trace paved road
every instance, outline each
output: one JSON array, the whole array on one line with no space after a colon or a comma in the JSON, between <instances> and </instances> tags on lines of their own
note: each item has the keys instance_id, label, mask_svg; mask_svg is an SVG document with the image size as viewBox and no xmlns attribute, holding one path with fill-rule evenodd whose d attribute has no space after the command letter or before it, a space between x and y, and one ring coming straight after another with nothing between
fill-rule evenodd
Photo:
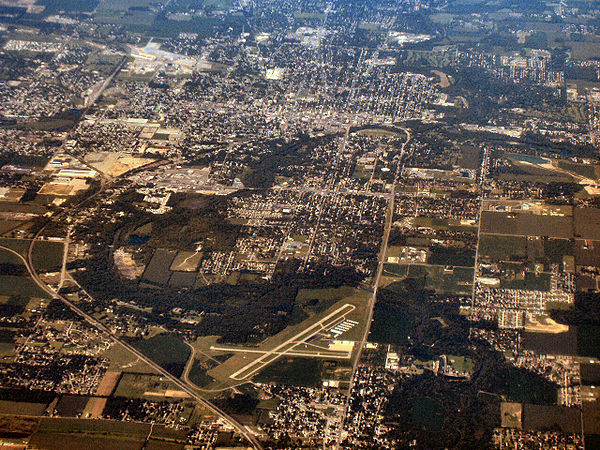
<instances>
[{"instance_id":1,"label":"paved road","mask_svg":"<svg viewBox=\"0 0 600 450\"><path fill-rule=\"evenodd\" d=\"M67 274L66 267L67 263L68 251L70 243L71 228L69 227L67 231L67 235L64 241L63 248L63 256L61 268L60 279L59 284L57 289L59 292L64 283Z\"/></svg>"},{"instance_id":2,"label":"paved road","mask_svg":"<svg viewBox=\"0 0 600 450\"><path fill-rule=\"evenodd\" d=\"M33 239L28 252L27 259L17 252L7 247L0 245L0 248L13 254L21 260L27 269L33 281L45 292L53 298L61 301L74 312L80 316L90 324L101 331L105 333L116 343L121 345L128 350L140 360L147 364L163 376L167 378L183 391L187 393L192 398L200 403L214 414L222 418L250 442L255 449L263 449L262 445L251 432L250 432L241 424L204 398L199 395L189 384L175 377L127 342L122 340L111 330L103 324L79 308L63 296L58 293L44 282L37 273L31 262L33 249L35 241Z\"/></svg>"},{"instance_id":3,"label":"paved road","mask_svg":"<svg viewBox=\"0 0 600 450\"><path fill-rule=\"evenodd\" d=\"M407 129L403 129L407 135L407 139L402 146L398 159L396 173L391 189L391 194L388 201L388 208L384 232L377 270L373 286L373 293L369 301L368 310L368 314L363 337L358 345L355 359L353 363L353 368L349 386L345 409L345 415L347 415L349 407L350 394L352 390L354 380L360 359L362 351L368 339L378 288L384 265L395 209L395 189L402 167L402 161L406 147L410 141L411 137L410 133ZM336 448L340 447L341 436L340 435Z\"/></svg>"},{"instance_id":4,"label":"paved road","mask_svg":"<svg viewBox=\"0 0 600 450\"><path fill-rule=\"evenodd\" d=\"M147 364L163 376L168 378L178 387L188 394L195 400L228 423L243 436L244 436L255 449L262 449L263 447L256 437L241 424L197 393L192 385L175 377L128 343L122 340L113 332L100 322L83 311L44 282L38 275L32 262L33 247L45 228L45 225L34 236L29 247L27 258L7 247L0 246L0 248L14 254L23 262L33 281L52 298L59 300L94 327L104 332L115 342L123 346L139 359ZM86 113L112 81L128 59L125 55L109 76L92 95L85 107L81 117L84 117ZM54 218L72 212L78 207L95 197L104 191L106 187L106 176L99 171L101 178L101 186L100 190L73 206L58 213ZM84 161L77 158L85 167L91 167ZM62 151L65 151L63 143Z\"/></svg>"}]
</instances>

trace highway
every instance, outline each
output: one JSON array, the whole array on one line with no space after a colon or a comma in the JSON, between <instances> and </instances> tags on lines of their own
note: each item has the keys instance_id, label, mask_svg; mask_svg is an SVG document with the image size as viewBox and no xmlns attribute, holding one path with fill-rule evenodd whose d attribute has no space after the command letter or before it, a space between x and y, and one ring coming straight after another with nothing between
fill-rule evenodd
<instances>
[{"instance_id":1,"label":"highway","mask_svg":"<svg viewBox=\"0 0 600 450\"><path fill-rule=\"evenodd\" d=\"M30 276L35 283L52 298L62 301L67 307L80 316L92 326L108 335L110 339L119 345L121 345L140 360L146 363L158 373L167 378L180 389L188 394L192 398L229 424L238 432L247 439L254 449L262 449L263 447L256 437L241 424L204 398L197 393L191 385L175 377L127 342L122 340L106 326L82 310L49 286L39 277L32 263L32 257L34 244L39 236L40 232L36 236L29 247L27 259L21 254L10 248L0 245L0 249L7 251L16 256L23 262Z\"/></svg>"},{"instance_id":2,"label":"highway","mask_svg":"<svg viewBox=\"0 0 600 450\"><path fill-rule=\"evenodd\" d=\"M7 251L16 256L22 261L33 281L52 298L62 301L67 307L97 329L105 333L114 342L122 346L139 359L149 365L158 373L167 378L192 398L229 424L238 432L256 449L263 449L262 445L250 431L226 413L198 394L193 385L175 377L131 345L122 339L106 326L85 312L44 282L36 271L32 261L33 250L35 243L39 238L47 224L35 233L28 249L27 258L12 249L0 245L0 249ZM127 60L126 55L105 81L95 90L90 99L86 104L81 117L83 117L87 111L95 102L116 76ZM87 202L105 190L106 186L106 176L100 172L102 182L100 190L70 208L63 210L54 217L54 219L69 212L73 212L76 208ZM90 167L84 161L80 160L83 165ZM69 236L64 244L68 245ZM61 272L61 281L64 276ZM62 151L65 151L63 143Z\"/></svg>"}]
</instances>

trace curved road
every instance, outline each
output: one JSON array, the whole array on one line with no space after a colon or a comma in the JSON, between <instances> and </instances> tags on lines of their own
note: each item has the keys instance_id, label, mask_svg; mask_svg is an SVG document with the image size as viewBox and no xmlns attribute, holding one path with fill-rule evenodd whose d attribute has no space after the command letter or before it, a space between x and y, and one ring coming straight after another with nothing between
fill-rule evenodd
<instances>
[{"instance_id":1,"label":"curved road","mask_svg":"<svg viewBox=\"0 0 600 450\"><path fill-rule=\"evenodd\" d=\"M94 327L104 332L116 343L120 344L159 373L169 379L177 386L216 415L220 417L248 440L255 449L263 449L262 445L250 431L226 413L198 394L190 384L175 377L114 333L103 324L83 311L44 282L38 275L32 262L32 255L34 246L47 224L39 229L31 241L28 251L27 258L10 248L0 245L0 249L10 252L22 260L33 281L45 292L53 298L61 301L74 312L83 318ZM88 101L80 118L84 118L85 114L107 87L122 68L127 60L125 55L109 76L92 95L91 101ZM78 207L94 198L105 190L107 183L107 178L102 172L98 171L101 178L101 186L99 190L80 202L59 212L54 219L68 212L72 212ZM90 166L79 158L77 158L83 165Z\"/></svg>"},{"instance_id":2,"label":"curved road","mask_svg":"<svg viewBox=\"0 0 600 450\"><path fill-rule=\"evenodd\" d=\"M191 386L169 373L153 361L127 342L122 340L106 326L82 310L49 286L40 278L35 269L31 263L33 249L35 240L32 240L28 253L28 260L13 249L0 245L0 249L7 251L16 256L22 261L34 282L45 292L53 298L61 301L74 312L80 316L90 324L108 335L114 342L123 346L139 359L147 364L163 376L167 378L188 395L208 409L214 414L222 418L227 422L237 431L248 440L255 449L263 449L262 445L251 432L250 432L241 424L204 398L199 395Z\"/></svg>"}]
</instances>

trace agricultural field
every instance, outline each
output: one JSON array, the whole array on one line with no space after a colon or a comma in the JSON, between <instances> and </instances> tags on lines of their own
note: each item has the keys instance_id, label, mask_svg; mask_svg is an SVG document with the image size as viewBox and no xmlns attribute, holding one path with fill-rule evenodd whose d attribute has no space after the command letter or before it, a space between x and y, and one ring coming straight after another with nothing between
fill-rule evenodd
<instances>
[{"instance_id":1,"label":"agricultural field","mask_svg":"<svg viewBox=\"0 0 600 450\"><path fill-rule=\"evenodd\" d=\"M107 397L90 397L86 405L81 414L81 417L95 419L100 418L105 407L108 399Z\"/></svg>"},{"instance_id":2,"label":"agricultural field","mask_svg":"<svg viewBox=\"0 0 600 450\"><path fill-rule=\"evenodd\" d=\"M173 272L169 280L169 286L176 288L188 288L194 285L198 275L194 272L185 272Z\"/></svg>"},{"instance_id":3,"label":"agricultural field","mask_svg":"<svg viewBox=\"0 0 600 450\"><path fill-rule=\"evenodd\" d=\"M19 220L13 220L4 219L0 220L0 235L7 233L13 230L19 226L19 225L24 222Z\"/></svg>"},{"instance_id":4,"label":"agricultural field","mask_svg":"<svg viewBox=\"0 0 600 450\"><path fill-rule=\"evenodd\" d=\"M20 402L12 401L0 400L0 414L11 415L37 416L42 415L46 411L47 404L43 403Z\"/></svg>"},{"instance_id":5,"label":"agricultural field","mask_svg":"<svg viewBox=\"0 0 600 450\"><path fill-rule=\"evenodd\" d=\"M95 19L100 23L123 25L147 25L151 25L154 21L156 14L148 8L153 4L148 0L127 0L120 2L113 2L109 0L101 0L94 12Z\"/></svg>"},{"instance_id":6,"label":"agricultural field","mask_svg":"<svg viewBox=\"0 0 600 450\"><path fill-rule=\"evenodd\" d=\"M22 261L19 257L8 251L0 248L0 264L5 265L4 269L0 271L0 273L5 273L8 268L7 265L14 266L18 266L13 268L13 271L17 269L27 275L26 269Z\"/></svg>"},{"instance_id":7,"label":"agricultural field","mask_svg":"<svg viewBox=\"0 0 600 450\"><path fill-rule=\"evenodd\" d=\"M99 450L108 448L131 449L141 449L151 429L150 424L146 424L108 420L42 418L39 427L30 440L30 445L40 448L62 450L66 449Z\"/></svg>"},{"instance_id":8,"label":"agricultural field","mask_svg":"<svg viewBox=\"0 0 600 450\"><path fill-rule=\"evenodd\" d=\"M161 249L155 251L142 276L142 280L157 285L167 285L171 274L169 270L176 256L177 252Z\"/></svg>"},{"instance_id":9,"label":"agricultural field","mask_svg":"<svg viewBox=\"0 0 600 450\"><path fill-rule=\"evenodd\" d=\"M63 242L40 240L35 242L32 255L32 261L36 270L47 270L60 268L62 264L63 252ZM15 251L26 257L27 255L31 240L25 239L0 238L0 245L10 248Z\"/></svg>"},{"instance_id":10,"label":"agricultural field","mask_svg":"<svg viewBox=\"0 0 600 450\"><path fill-rule=\"evenodd\" d=\"M573 237L573 218L566 216L553 216L537 214L523 213L514 213L490 211L483 211L481 218L481 232L491 234L506 234L522 236L543 236L555 238L569 239Z\"/></svg>"},{"instance_id":11,"label":"agricultural field","mask_svg":"<svg viewBox=\"0 0 600 450\"><path fill-rule=\"evenodd\" d=\"M0 238L0 245L11 249L15 251L24 256L26 256L27 252L29 246L31 241L26 239L18 239L4 238Z\"/></svg>"},{"instance_id":12,"label":"agricultural field","mask_svg":"<svg viewBox=\"0 0 600 450\"><path fill-rule=\"evenodd\" d=\"M581 240L577 239L579 240L575 240L574 248L575 264L581 266L591 266L600 267L600 241L586 240Z\"/></svg>"},{"instance_id":13,"label":"agricultural field","mask_svg":"<svg viewBox=\"0 0 600 450\"><path fill-rule=\"evenodd\" d=\"M511 236L489 235L485 234L480 236L478 255L480 259L489 259L495 261L520 261L527 257L527 238L523 236Z\"/></svg>"},{"instance_id":14,"label":"agricultural field","mask_svg":"<svg viewBox=\"0 0 600 450\"><path fill-rule=\"evenodd\" d=\"M100 436L91 436L80 434L65 434L42 432L36 432L30 439L29 444L34 448L43 448L49 450L63 450L67 448L71 450L103 450L109 448L117 448L125 450L141 450L146 439L139 438L135 439L126 437L120 438L112 438Z\"/></svg>"},{"instance_id":15,"label":"agricultural field","mask_svg":"<svg viewBox=\"0 0 600 450\"><path fill-rule=\"evenodd\" d=\"M110 396L118 382L120 377L120 372L115 372L107 371L104 375L100 383L97 388L96 395L101 396Z\"/></svg>"},{"instance_id":16,"label":"agricultural field","mask_svg":"<svg viewBox=\"0 0 600 450\"><path fill-rule=\"evenodd\" d=\"M43 432L66 433L83 433L91 435L96 434L107 434L107 432L113 435L122 435L134 437L143 437L147 436L150 429L150 425L137 423L108 420L79 420L52 418L42 418L40 423L39 430Z\"/></svg>"},{"instance_id":17,"label":"agricultural field","mask_svg":"<svg viewBox=\"0 0 600 450\"><path fill-rule=\"evenodd\" d=\"M594 208L575 208L573 213L574 229L574 233L576 238L592 240L600 240L600 209Z\"/></svg>"},{"instance_id":18,"label":"agricultural field","mask_svg":"<svg viewBox=\"0 0 600 450\"><path fill-rule=\"evenodd\" d=\"M62 242L46 241L36 241L33 248L32 260L34 267L38 270L48 270L59 269L62 264L64 244Z\"/></svg>"},{"instance_id":19,"label":"agricultural field","mask_svg":"<svg viewBox=\"0 0 600 450\"><path fill-rule=\"evenodd\" d=\"M177 254L170 267L169 270L176 272L178 271L187 272L195 272L201 259L202 259L203 253L198 251L194 252L190 252L182 251Z\"/></svg>"},{"instance_id":20,"label":"agricultural field","mask_svg":"<svg viewBox=\"0 0 600 450\"><path fill-rule=\"evenodd\" d=\"M26 297L49 298L48 294L44 291L29 277L23 276L0 275L0 295L18 295Z\"/></svg>"},{"instance_id":21,"label":"agricultural field","mask_svg":"<svg viewBox=\"0 0 600 450\"><path fill-rule=\"evenodd\" d=\"M114 344L102 354L102 357L106 358L110 361L107 373L114 372L119 372L126 370L137 373L155 373L154 369L149 366L144 362L140 360L128 350L120 344Z\"/></svg>"},{"instance_id":22,"label":"agricultural field","mask_svg":"<svg viewBox=\"0 0 600 450\"><path fill-rule=\"evenodd\" d=\"M63 395L58 402L55 408L57 413L60 417L79 417L83 412L85 408L88 403L89 397L68 395Z\"/></svg>"},{"instance_id":23,"label":"agricultural field","mask_svg":"<svg viewBox=\"0 0 600 450\"><path fill-rule=\"evenodd\" d=\"M123 373L120 379L116 389L113 395L116 397L137 398L144 398L152 400L156 400L157 397L164 396L165 391L173 389L175 386L167 379L159 375L132 373Z\"/></svg>"},{"instance_id":24,"label":"agricultural field","mask_svg":"<svg viewBox=\"0 0 600 450\"><path fill-rule=\"evenodd\" d=\"M98 4L100 0L37 0L36 4L40 6L44 6L44 15L64 13L70 13L91 12Z\"/></svg>"}]
</instances>

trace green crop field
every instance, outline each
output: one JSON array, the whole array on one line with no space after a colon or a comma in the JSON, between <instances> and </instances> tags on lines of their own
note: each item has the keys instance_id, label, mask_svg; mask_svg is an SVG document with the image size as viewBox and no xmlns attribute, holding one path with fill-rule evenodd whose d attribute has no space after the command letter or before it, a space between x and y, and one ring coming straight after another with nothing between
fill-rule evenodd
<instances>
[{"instance_id":1,"label":"green crop field","mask_svg":"<svg viewBox=\"0 0 600 450\"><path fill-rule=\"evenodd\" d=\"M518 236L481 235L479 243L479 258L488 258L495 261L508 260L519 260L527 256L527 238Z\"/></svg>"}]
</instances>

